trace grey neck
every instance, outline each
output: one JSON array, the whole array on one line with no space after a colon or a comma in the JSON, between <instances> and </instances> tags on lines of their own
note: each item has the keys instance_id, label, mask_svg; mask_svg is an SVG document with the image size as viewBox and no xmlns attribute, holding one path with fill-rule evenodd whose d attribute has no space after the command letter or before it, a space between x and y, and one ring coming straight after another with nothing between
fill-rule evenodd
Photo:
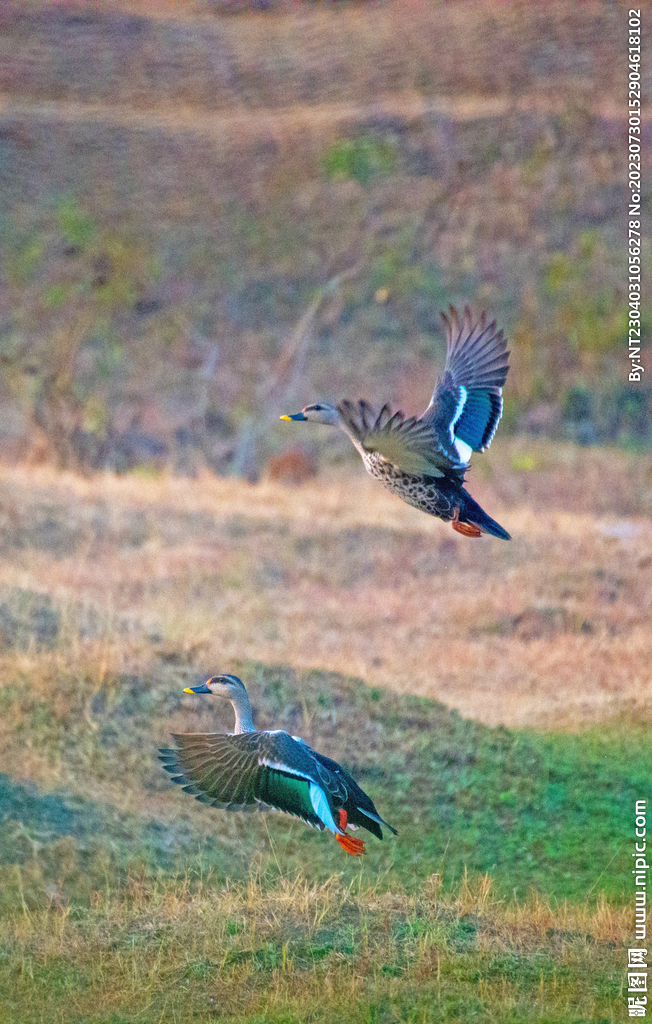
<instances>
[{"instance_id":1,"label":"grey neck","mask_svg":"<svg viewBox=\"0 0 652 1024\"><path fill-rule=\"evenodd\" d=\"M355 447L363 458L363 459L370 453L364 449L364 448L360 441L342 424L341 425L342 429L349 437Z\"/></svg>"},{"instance_id":2,"label":"grey neck","mask_svg":"<svg viewBox=\"0 0 652 1024\"><path fill-rule=\"evenodd\" d=\"M235 717L234 734L250 733L255 731L252 719L252 710L248 696L244 691L231 698L231 703L234 709Z\"/></svg>"}]
</instances>

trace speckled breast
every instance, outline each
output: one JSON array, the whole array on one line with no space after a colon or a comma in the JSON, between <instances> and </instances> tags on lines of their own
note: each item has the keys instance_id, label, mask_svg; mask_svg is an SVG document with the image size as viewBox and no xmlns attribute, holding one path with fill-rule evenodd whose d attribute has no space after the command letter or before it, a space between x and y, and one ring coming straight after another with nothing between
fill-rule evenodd
<instances>
[{"instance_id":1,"label":"speckled breast","mask_svg":"<svg viewBox=\"0 0 652 1024\"><path fill-rule=\"evenodd\" d=\"M453 518L454 508L448 497L439 491L432 479L426 480L422 477L405 473L377 453L368 453L361 449L361 455L367 471L371 476L381 481L387 488L413 507L448 521Z\"/></svg>"}]
</instances>

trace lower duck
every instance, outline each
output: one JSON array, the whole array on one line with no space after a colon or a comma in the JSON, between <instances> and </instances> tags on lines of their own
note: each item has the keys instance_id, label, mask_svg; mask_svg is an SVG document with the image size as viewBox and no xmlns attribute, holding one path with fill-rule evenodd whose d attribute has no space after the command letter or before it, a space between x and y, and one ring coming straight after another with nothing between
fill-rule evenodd
<instances>
[{"instance_id":1,"label":"lower duck","mask_svg":"<svg viewBox=\"0 0 652 1024\"><path fill-rule=\"evenodd\" d=\"M230 674L212 676L204 685L186 688L183 692L218 696L231 701L235 715L234 733L174 734L176 747L161 749L159 753L163 766L176 782L200 801L228 810L275 809L297 816L320 830L328 829L348 854L359 856L366 852L363 841L349 834L346 829L363 827L379 838L383 839L382 824L395 834L396 830L380 817L371 799L338 763L316 752L301 739L281 730L254 730L251 707L245 686L239 678Z\"/></svg>"}]
</instances>

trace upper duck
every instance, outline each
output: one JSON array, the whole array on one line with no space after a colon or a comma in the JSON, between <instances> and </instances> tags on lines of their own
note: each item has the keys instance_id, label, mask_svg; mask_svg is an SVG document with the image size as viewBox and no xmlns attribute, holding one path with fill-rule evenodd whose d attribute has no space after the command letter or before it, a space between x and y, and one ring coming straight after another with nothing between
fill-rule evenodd
<instances>
[{"instance_id":1,"label":"upper duck","mask_svg":"<svg viewBox=\"0 0 652 1024\"><path fill-rule=\"evenodd\" d=\"M361 826L382 840L382 824L396 835L396 830L380 817L372 801L347 772L336 762L316 752L301 739L281 730L255 731L253 724L251 707L245 686L239 678L229 673L212 677L200 686L185 688L185 693L218 695L230 701L235 713L234 733L175 734L176 747L158 751L163 765L177 783L199 800L229 810L275 809L295 815L321 830L329 829L347 853L358 856L365 852L364 842L346 833L347 825L353 828Z\"/></svg>"},{"instance_id":2,"label":"upper duck","mask_svg":"<svg viewBox=\"0 0 652 1024\"><path fill-rule=\"evenodd\" d=\"M495 320L487 325L485 312L475 323L468 305L462 317L452 305L448 316L442 312L447 332L447 356L443 374L435 386L429 406L420 417L407 418L399 411L394 413L387 403L378 412L364 400L355 404L344 400L337 406L320 403L306 406L300 413L281 416L286 420L307 420L342 427L362 456L367 471L409 504L451 523L454 529L465 536L478 537L484 532L506 540L511 537L499 524L489 517L463 486L471 454L489 448L503 411L502 389L509 369L507 344L503 330L497 331Z\"/></svg>"}]
</instances>

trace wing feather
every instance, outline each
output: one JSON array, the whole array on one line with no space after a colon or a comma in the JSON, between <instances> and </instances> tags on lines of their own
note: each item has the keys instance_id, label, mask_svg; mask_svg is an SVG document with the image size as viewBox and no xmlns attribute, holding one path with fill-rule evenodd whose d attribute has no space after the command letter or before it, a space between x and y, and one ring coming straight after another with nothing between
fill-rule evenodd
<instances>
[{"instance_id":1,"label":"wing feather","mask_svg":"<svg viewBox=\"0 0 652 1024\"><path fill-rule=\"evenodd\" d=\"M174 736L177 746L160 751L161 762L176 783L203 803L230 810L275 809L291 814L320 829L327 827L338 831L339 809L345 808L350 823L363 826L382 839L381 825L386 824L367 795L338 763L316 752L302 740L283 731L238 734L179 734Z\"/></svg>"},{"instance_id":2,"label":"wing feather","mask_svg":"<svg viewBox=\"0 0 652 1024\"><path fill-rule=\"evenodd\" d=\"M452 463L466 467L471 452L485 450L490 444L502 415L502 390L509 368L509 353L503 329L496 331L496 320L487 323L485 312L475 324L468 305L461 318L455 308L451 306L449 315L442 314L447 330L447 357L443 375L435 387L430 404L420 419L430 425Z\"/></svg>"},{"instance_id":3,"label":"wing feather","mask_svg":"<svg viewBox=\"0 0 652 1024\"><path fill-rule=\"evenodd\" d=\"M323 781L311 749L282 731L238 734L178 734L174 736L176 747L161 751L163 766L175 782L200 800L225 809L234 810L271 807L300 817L308 823L323 829L324 824L316 812L310 797L311 784L323 789Z\"/></svg>"},{"instance_id":4,"label":"wing feather","mask_svg":"<svg viewBox=\"0 0 652 1024\"><path fill-rule=\"evenodd\" d=\"M371 407L365 402L361 401L356 404L343 400L338 407L343 427L361 452L369 454L376 453L395 466L409 474L440 477L454 468L450 457L432 429L432 425L413 416L407 419L400 410L392 414L388 404L377 414L370 415Z\"/></svg>"},{"instance_id":5,"label":"wing feather","mask_svg":"<svg viewBox=\"0 0 652 1024\"><path fill-rule=\"evenodd\" d=\"M343 427L363 454L376 454L406 473L415 475L456 476L462 482L471 451L481 451L490 445L502 414L502 389L509 368L507 344L502 329L497 332L495 319L488 324L484 311L476 323L467 305L461 318L453 306L449 315L442 314L447 327L447 357L443 375L434 390L430 405L420 418L406 417L399 411L393 413L386 403L377 414L369 403L363 400L355 404L344 400L338 407Z\"/></svg>"}]
</instances>

